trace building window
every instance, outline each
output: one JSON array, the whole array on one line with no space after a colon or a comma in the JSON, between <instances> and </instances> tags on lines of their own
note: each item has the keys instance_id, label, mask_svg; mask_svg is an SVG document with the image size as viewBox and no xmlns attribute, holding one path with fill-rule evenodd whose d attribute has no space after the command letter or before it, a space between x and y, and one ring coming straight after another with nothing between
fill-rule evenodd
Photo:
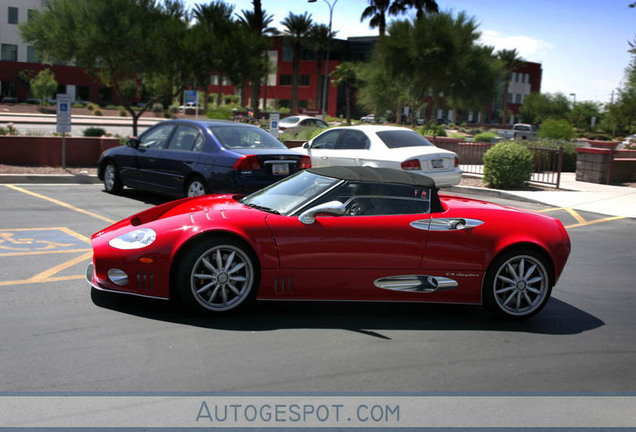
<instances>
[{"instance_id":1,"label":"building window","mask_svg":"<svg viewBox=\"0 0 636 432\"><path fill-rule=\"evenodd\" d=\"M517 104L521 104L522 102L522 95L520 94L515 94L515 103Z\"/></svg>"},{"instance_id":2,"label":"building window","mask_svg":"<svg viewBox=\"0 0 636 432\"><path fill-rule=\"evenodd\" d=\"M8 23L11 24L18 24L18 8L16 7L8 7Z\"/></svg>"},{"instance_id":3,"label":"building window","mask_svg":"<svg viewBox=\"0 0 636 432\"><path fill-rule=\"evenodd\" d=\"M280 85L283 86L291 86L293 81L292 79L292 75L281 75L280 78ZM301 86L309 86L310 79L310 75L299 75L298 80L298 85Z\"/></svg>"},{"instance_id":4,"label":"building window","mask_svg":"<svg viewBox=\"0 0 636 432\"><path fill-rule=\"evenodd\" d=\"M39 59L36 51L34 47L32 46L28 46L27 49L27 62L32 63L39 63Z\"/></svg>"},{"instance_id":5,"label":"building window","mask_svg":"<svg viewBox=\"0 0 636 432\"><path fill-rule=\"evenodd\" d=\"M18 46L13 44L2 44L1 47L1 60L10 61L17 61L17 52Z\"/></svg>"},{"instance_id":6,"label":"building window","mask_svg":"<svg viewBox=\"0 0 636 432\"><path fill-rule=\"evenodd\" d=\"M508 103L512 103L513 99L513 94L509 92L507 95L507 101Z\"/></svg>"}]
</instances>

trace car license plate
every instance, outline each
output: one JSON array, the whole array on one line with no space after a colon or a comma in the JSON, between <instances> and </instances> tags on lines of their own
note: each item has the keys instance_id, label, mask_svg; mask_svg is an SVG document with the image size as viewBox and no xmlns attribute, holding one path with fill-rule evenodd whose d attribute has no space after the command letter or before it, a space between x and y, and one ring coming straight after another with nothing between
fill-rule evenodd
<instances>
[{"instance_id":1,"label":"car license plate","mask_svg":"<svg viewBox=\"0 0 636 432\"><path fill-rule=\"evenodd\" d=\"M433 159L432 162L432 167L435 169L443 168L444 166L444 164L443 159Z\"/></svg>"},{"instance_id":2,"label":"car license plate","mask_svg":"<svg viewBox=\"0 0 636 432\"><path fill-rule=\"evenodd\" d=\"M272 165L272 174L275 175L288 175L289 173L289 168L288 164L284 163L275 163L273 164Z\"/></svg>"}]
</instances>

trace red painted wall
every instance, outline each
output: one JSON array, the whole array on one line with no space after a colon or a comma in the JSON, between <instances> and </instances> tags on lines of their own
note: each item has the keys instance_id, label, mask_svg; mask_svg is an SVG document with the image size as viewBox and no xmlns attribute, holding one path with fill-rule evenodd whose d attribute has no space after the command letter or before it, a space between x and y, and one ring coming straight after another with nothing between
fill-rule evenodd
<instances>
[{"instance_id":1,"label":"red painted wall","mask_svg":"<svg viewBox=\"0 0 636 432\"><path fill-rule=\"evenodd\" d=\"M62 166L62 137L20 136L0 136L0 163L18 165ZM94 166L102 152L109 148L120 145L119 140L115 138L66 137L66 165L73 166Z\"/></svg>"}]
</instances>

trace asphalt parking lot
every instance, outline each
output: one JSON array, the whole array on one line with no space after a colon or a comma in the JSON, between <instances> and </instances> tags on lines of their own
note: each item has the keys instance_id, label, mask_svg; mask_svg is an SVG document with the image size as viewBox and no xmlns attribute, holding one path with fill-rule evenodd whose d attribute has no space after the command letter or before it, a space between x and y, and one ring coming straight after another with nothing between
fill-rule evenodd
<instances>
[{"instance_id":1,"label":"asphalt parking lot","mask_svg":"<svg viewBox=\"0 0 636 432\"><path fill-rule=\"evenodd\" d=\"M128 191L122 197L104 193L101 185L0 185L0 293L0 373L3 391L480 391L635 391L636 333L633 270L636 221L528 203L493 200L550 214L562 220L572 239L573 253L547 307L539 316L522 323L498 322L479 307L440 305L402 305L302 303L262 304L252 312L226 317L194 317L164 302L113 295L92 295L83 275L91 256L89 238L96 230L167 199Z\"/></svg>"}]
</instances>

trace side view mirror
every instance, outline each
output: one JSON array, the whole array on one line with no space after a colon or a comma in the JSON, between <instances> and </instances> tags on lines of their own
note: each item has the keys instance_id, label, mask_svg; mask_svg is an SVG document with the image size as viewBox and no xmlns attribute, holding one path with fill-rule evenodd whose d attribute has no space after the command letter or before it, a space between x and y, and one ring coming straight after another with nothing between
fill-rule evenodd
<instances>
[{"instance_id":1,"label":"side view mirror","mask_svg":"<svg viewBox=\"0 0 636 432\"><path fill-rule=\"evenodd\" d=\"M344 204L339 201L329 201L331 202L324 203L311 208L302 213L299 217L300 222L304 224L309 225L315 223L316 219L316 215L321 214L327 214L336 216L340 216L345 214L345 208Z\"/></svg>"},{"instance_id":2,"label":"side view mirror","mask_svg":"<svg viewBox=\"0 0 636 432\"><path fill-rule=\"evenodd\" d=\"M126 145L133 148L138 148L140 143L140 141L136 138L130 138L126 141Z\"/></svg>"},{"instance_id":3,"label":"side view mirror","mask_svg":"<svg viewBox=\"0 0 636 432\"><path fill-rule=\"evenodd\" d=\"M302 148L307 149L311 148L310 147L310 146L309 142L305 142L304 144L303 142Z\"/></svg>"}]
</instances>

